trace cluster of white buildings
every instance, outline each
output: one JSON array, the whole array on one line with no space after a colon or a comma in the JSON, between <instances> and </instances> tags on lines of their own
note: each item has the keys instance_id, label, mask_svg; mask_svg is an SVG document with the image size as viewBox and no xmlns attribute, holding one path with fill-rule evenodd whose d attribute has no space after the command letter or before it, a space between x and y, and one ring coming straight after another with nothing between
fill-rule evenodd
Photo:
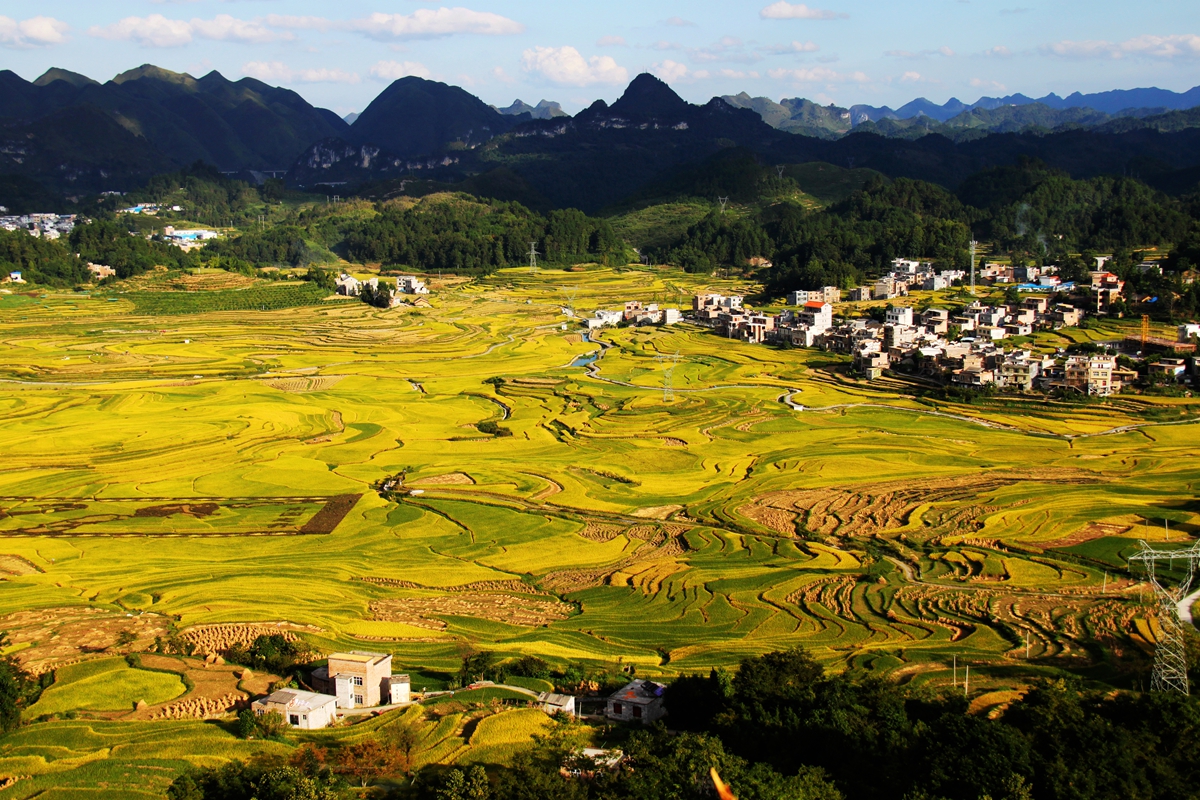
<instances>
[{"instance_id":1,"label":"cluster of white buildings","mask_svg":"<svg viewBox=\"0 0 1200 800\"><path fill-rule=\"evenodd\" d=\"M966 273L961 270L935 270L931 263L905 259L894 259L890 273L881 278L872 286L857 287L849 292L849 300L855 302L875 300L888 300L908 295L912 291L920 290L931 291L946 289L958 282L966 279Z\"/></svg>"},{"instance_id":2,"label":"cluster of white buildings","mask_svg":"<svg viewBox=\"0 0 1200 800\"><path fill-rule=\"evenodd\" d=\"M178 205L166 207L156 204L142 204L132 207L119 209L118 213L122 213L140 215L155 216L162 211L167 210L178 213L183 211L182 207Z\"/></svg>"},{"instance_id":3,"label":"cluster of white buildings","mask_svg":"<svg viewBox=\"0 0 1200 800\"><path fill-rule=\"evenodd\" d=\"M311 675L311 681L316 692L293 689L278 690L252 704L253 712L259 716L274 712L280 714L290 727L307 730L321 729L330 725L346 710L392 705L404 705L411 702L411 688L409 675L392 675L392 656L388 654L358 651L330 654L326 666L317 668Z\"/></svg>"},{"instance_id":4,"label":"cluster of white buildings","mask_svg":"<svg viewBox=\"0 0 1200 800\"><path fill-rule=\"evenodd\" d=\"M382 285L388 290L390 301L390 307L396 307L405 303L402 297L428 295L429 291L425 283L414 276L399 276L395 289ZM341 295L352 297L360 297L365 287L369 287L373 292L380 292L380 284L378 278L371 278L363 281L343 272L336 280L336 292Z\"/></svg>"},{"instance_id":5,"label":"cluster of white buildings","mask_svg":"<svg viewBox=\"0 0 1200 800\"><path fill-rule=\"evenodd\" d=\"M678 308L661 308L656 304L644 304L639 301L626 302L623 310L595 310L593 317L583 320L589 331L605 327L613 327L623 324L638 325L677 325L683 318Z\"/></svg>"},{"instance_id":6,"label":"cluster of white buildings","mask_svg":"<svg viewBox=\"0 0 1200 800\"><path fill-rule=\"evenodd\" d=\"M77 215L63 215L44 213L13 216L0 216L0 229L11 231L23 230L33 236L54 240L70 234L76 223Z\"/></svg>"}]
</instances>

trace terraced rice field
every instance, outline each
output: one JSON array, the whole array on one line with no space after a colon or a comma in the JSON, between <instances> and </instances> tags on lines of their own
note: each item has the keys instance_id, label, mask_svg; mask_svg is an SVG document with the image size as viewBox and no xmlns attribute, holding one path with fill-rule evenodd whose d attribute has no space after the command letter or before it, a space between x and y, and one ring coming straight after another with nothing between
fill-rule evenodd
<instances>
[{"instance_id":1,"label":"terraced rice field","mask_svg":"<svg viewBox=\"0 0 1200 800\"><path fill-rule=\"evenodd\" d=\"M744 656L803 643L833 668L874 670L918 681L949 682L954 657L1001 687L1067 669L1099 681L1119 681L1122 660L1144 657L1153 629L1140 584L1123 570L1123 556L1141 537L1163 538L1163 520L1181 545L1200 532L1194 496L1200 474L1195 401L1133 397L1102 404L939 405L846 377L838 356L729 342L697 327L607 330L587 338L562 310L564 286L576 287L575 306L583 315L633 299L674 303L703 288L733 293L753 288L659 270L507 271L479 282L434 283L429 309L376 310L354 302L287 309L147 316L129 299L0 296L0 408L6 432L0 447L0 611L21 657L42 668L96 656L93 645L48 647L46 635L88 612L163 626L131 631L144 644L169 628L219 646L273 625L322 649L388 649L409 670L454 670L465 647L599 668L635 663L641 675L731 666ZM423 758L454 761L465 739L450 725ZM679 352L674 400L663 400L661 356ZM379 484L403 474L396 500L379 496ZM488 420L513 432L502 438L479 432ZM117 623L97 647L116 648ZM498 730L491 746L503 751L508 734Z\"/></svg>"}]
</instances>

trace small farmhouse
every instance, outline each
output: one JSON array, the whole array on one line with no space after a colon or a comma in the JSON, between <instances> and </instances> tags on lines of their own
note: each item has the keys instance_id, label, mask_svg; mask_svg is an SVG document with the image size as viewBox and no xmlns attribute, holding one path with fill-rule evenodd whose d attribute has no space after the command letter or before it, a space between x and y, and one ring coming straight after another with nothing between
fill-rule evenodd
<instances>
[{"instance_id":1,"label":"small farmhouse","mask_svg":"<svg viewBox=\"0 0 1200 800\"><path fill-rule=\"evenodd\" d=\"M277 691L253 703L252 707L255 715L262 716L270 712L278 712L291 727L306 730L315 730L324 728L330 725L336 717L336 698L328 695L298 690L286 689Z\"/></svg>"},{"instance_id":2,"label":"small farmhouse","mask_svg":"<svg viewBox=\"0 0 1200 800\"><path fill-rule=\"evenodd\" d=\"M647 725L659 719L665 715L663 700L666 686L650 681L636 679L610 696L606 704L605 715L610 719L624 721L635 721Z\"/></svg>"}]
</instances>

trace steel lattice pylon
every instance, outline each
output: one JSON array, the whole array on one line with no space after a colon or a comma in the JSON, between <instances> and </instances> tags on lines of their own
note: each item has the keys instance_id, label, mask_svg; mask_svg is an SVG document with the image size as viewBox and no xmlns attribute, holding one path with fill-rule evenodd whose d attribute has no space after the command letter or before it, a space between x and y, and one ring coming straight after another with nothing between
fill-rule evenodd
<instances>
[{"instance_id":1,"label":"steel lattice pylon","mask_svg":"<svg viewBox=\"0 0 1200 800\"><path fill-rule=\"evenodd\" d=\"M1170 550L1154 548L1142 540L1140 551L1129 558L1130 565L1141 564L1154 590L1160 611L1160 626L1162 634L1156 645L1151 690L1160 691L1177 691L1187 695L1189 691L1184 623L1179 614L1179 605L1191 587L1200 558L1200 542L1190 548ZM1184 564L1183 575L1177 587L1169 588L1158 577L1156 568L1165 561L1170 569L1181 560Z\"/></svg>"}]
</instances>

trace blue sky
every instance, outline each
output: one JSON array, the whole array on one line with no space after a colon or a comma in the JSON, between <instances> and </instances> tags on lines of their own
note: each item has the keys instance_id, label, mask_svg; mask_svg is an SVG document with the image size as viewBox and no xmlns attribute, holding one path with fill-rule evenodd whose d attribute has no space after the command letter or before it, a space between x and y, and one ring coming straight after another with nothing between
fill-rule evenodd
<instances>
[{"instance_id":1,"label":"blue sky","mask_svg":"<svg viewBox=\"0 0 1200 800\"><path fill-rule=\"evenodd\" d=\"M491 104L556 99L573 113L599 97L612 102L638 72L655 72L688 100L701 103L716 95L744 91L773 98L804 96L822 103L898 105L920 95L941 103L953 95L969 103L983 95L1060 93L1154 86L1181 91L1200 83L1200 4L1194 0L1115 1L1107 0L915 0L908 2L818 0L810 5L779 0L673 3L656 0L609 0L599 3L570 0L463 0L442 5L411 0L187 0L42 0L38 4L0 0L0 65L32 80L53 65L104 80L145 62L199 76L215 69L233 80L247 75L292 88L314 103L342 113L361 111L390 80L412 74L460 85Z\"/></svg>"}]
</instances>

